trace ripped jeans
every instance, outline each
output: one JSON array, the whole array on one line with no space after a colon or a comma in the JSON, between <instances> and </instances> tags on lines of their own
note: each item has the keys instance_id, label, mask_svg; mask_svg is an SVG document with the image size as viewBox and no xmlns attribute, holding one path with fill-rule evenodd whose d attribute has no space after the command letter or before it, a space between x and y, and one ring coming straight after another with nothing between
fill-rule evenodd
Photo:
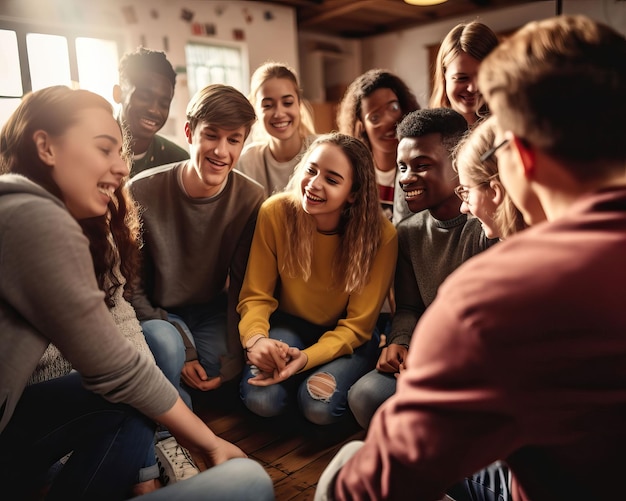
<instances>
[{"instance_id":1,"label":"ripped jeans","mask_svg":"<svg viewBox=\"0 0 626 501\"><path fill-rule=\"evenodd\" d=\"M348 411L347 398L348 390L360 377L374 368L379 353L377 336L373 335L371 340L358 348L350 355L343 356L325 364L294 376L283 382L265 387L256 387L246 381L254 375L250 366L245 367L240 387L241 397L247 408L259 416L268 417L280 415L296 403L306 419L315 424L323 425L337 423ZM303 349L315 343L329 329L277 311L270 319L269 338L281 340L291 346Z\"/></svg>"}]
</instances>

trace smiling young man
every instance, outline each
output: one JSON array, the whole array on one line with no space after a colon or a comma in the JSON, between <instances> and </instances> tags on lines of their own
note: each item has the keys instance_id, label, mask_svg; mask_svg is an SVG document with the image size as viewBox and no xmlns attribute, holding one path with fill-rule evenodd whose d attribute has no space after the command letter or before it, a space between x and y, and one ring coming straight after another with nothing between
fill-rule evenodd
<instances>
[{"instance_id":1,"label":"smiling young man","mask_svg":"<svg viewBox=\"0 0 626 501\"><path fill-rule=\"evenodd\" d=\"M451 158L454 149L469 127L463 116L448 107L415 111L407 115L397 127L398 143L397 161L400 172L400 183L409 208L413 214L398 224L399 251L394 284L396 308L387 342L380 355L376 369L362 377L352 388L349 395L349 405L359 424L366 429L377 408L395 392L397 374L403 370L411 336L420 317L433 300L441 283L462 263L496 241L487 239L478 220L460 213L460 201L454 192L457 181Z\"/></svg>"},{"instance_id":2,"label":"smiling young man","mask_svg":"<svg viewBox=\"0 0 626 501\"><path fill-rule=\"evenodd\" d=\"M187 151L174 143L157 134L168 120L170 105L174 95L176 80L176 73L164 53L140 47L133 52L125 54L119 62L119 83L113 87L113 99L120 104L119 120L127 126L132 136L131 147L133 154L131 177L148 168L188 159L189 155Z\"/></svg>"},{"instance_id":3,"label":"smiling young man","mask_svg":"<svg viewBox=\"0 0 626 501\"><path fill-rule=\"evenodd\" d=\"M183 381L192 388L203 391L215 389L224 381L232 379L240 372L243 360L237 327L239 320L236 309L258 211L264 197L262 186L234 169L252 125L256 119L254 110L244 95L232 87L218 84L208 86L196 93L188 105L185 132L191 153L191 160L148 169L132 179L131 191L141 208L143 231L143 282L135 290L132 301L147 339L168 334L152 331L150 319L164 319L174 323L181 332L186 348L186 360L182 374Z\"/></svg>"}]
</instances>

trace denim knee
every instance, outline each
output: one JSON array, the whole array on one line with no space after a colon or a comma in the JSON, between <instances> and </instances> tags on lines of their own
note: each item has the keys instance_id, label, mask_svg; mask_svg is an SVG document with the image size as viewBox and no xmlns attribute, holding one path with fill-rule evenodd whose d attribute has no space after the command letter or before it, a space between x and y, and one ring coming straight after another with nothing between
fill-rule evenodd
<instances>
[{"instance_id":1,"label":"denim knee","mask_svg":"<svg viewBox=\"0 0 626 501\"><path fill-rule=\"evenodd\" d=\"M145 321L141 323L142 328L146 341L152 352L157 364L165 375L173 384L177 385L178 383L185 359L185 349L183 341L178 331L169 321L155 319Z\"/></svg>"},{"instance_id":2,"label":"denim knee","mask_svg":"<svg viewBox=\"0 0 626 501\"><path fill-rule=\"evenodd\" d=\"M273 385L265 387L256 387L249 384L244 380L241 385L241 397L244 404L250 411L262 417L272 417L277 416L285 412L287 405L286 396L284 390L278 385Z\"/></svg>"},{"instance_id":3,"label":"denim knee","mask_svg":"<svg viewBox=\"0 0 626 501\"><path fill-rule=\"evenodd\" d=\"M384 401L388 399L395 391L395 377L390 374L383 374L375 370L361 377L350 389L348 393L348 405L357 422L362 428L367 429L372 418L376 411Z\"/></svg>"},{"instance_id":4,"label":"denim knee","mask_svg":"<svg viewBox=\"0 0 626 501\"><path fill-rule=\"evenodd\" d=\"M335 377L331 374L326 372L320 372L312 375L301 385L298 395L301 410L306 419L315 424L320 425L325 425L335 423L345 414L346 408L346 395L341 393L337 388Z\"/></svg>"}]
</instances>

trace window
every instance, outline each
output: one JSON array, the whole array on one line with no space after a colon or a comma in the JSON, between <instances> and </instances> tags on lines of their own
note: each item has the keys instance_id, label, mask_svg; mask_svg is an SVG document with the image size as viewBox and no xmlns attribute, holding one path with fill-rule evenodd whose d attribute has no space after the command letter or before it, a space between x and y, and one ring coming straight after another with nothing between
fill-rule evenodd
<instances>
[{"instance_id":1,"label":"window","mask_svg":"<svg viewBox=\"0 0 626 501\"><path fill-rule=\"evenodd\" d=\"M28 26L18 23L0 22L0 127L4 124L10 115L19 104L21 98L25 93L53 85L64 85L86 89L101 95L114 105L112 94L113 86L118 82L118 43L115 35L110 38L93 38L80 36L76 33L36 26Z\"/></svg>"},{"instance_id":2,"label":"window","mask_svg":"<svg viewBox=\"0 0 626 501\"><path fill-rule=\"evenodd\" d=\"M20 68L18 47L16 33L12 31L0 29L0 126L6 122L6 120L19 104L23 92Z\"/></svg>"},{"instance_id":3,"label":"window","mask_svg":"<svg viewBox=\"0 0 626 501\"><path fill-rule=\"evenodd\" d=\"M245 45L238 46L190 43L185 46L185 52L187 64L187 77L190 96L207 85L217 83L229 85L247 95L248 83L248 76L245 70L248 66L247 61L247 53L244 54Z\"/></svg>"}]
</instances>

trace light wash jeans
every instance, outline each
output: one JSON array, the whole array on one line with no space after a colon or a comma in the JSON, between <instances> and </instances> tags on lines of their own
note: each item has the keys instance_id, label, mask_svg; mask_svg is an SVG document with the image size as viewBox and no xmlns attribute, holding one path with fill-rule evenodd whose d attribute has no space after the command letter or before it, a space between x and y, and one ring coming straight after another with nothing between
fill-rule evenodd
<instances>
[{"instance_id":1,"label":"light wash jeans","mask_svg":"<svg viewBox=\"0 0 626 501\"><path fill-rule=\"evenodd\" d=\"M168 380L178 389L182 399L191 410L192 404L189 394L185 391L181 391L180 383L181 379L181 374L185 360L185 349L183 341L178 330L168 321L157 319L146 320L140 323L147 343L155 359L157 365L162 371Z\"/></svg>"},{"instance_id":2,"label":"light wash jeans","mask_svg":"<svg viewBox=\"0 0 626 501\"><path fill-rule=\"evenodd\" d=\"M143 501L193 501L208 500L231 501L271 501L275 499L272 481L261 465L250 459L236 458L202 472L195 476L180 482L172 484L139 498Z\"/></svg>"},{"instance_id":3,"label":"light wash jeans","mask_svg":"<svg viewBox=\"0 0 626 501\"><path fill-rule=\"evenodd\" d=\"M246 381L253 376L254 369L250 366L246 366L240 388L242 399L247 408L256 414L265 417L276 416L284 412L297 401L299 407L305 418L315 424L323 425L335 423L343 417L347 410L347 394L352 384L373 367L378 355L378 340L374 335L371 340L358 348L350 355L341 357L316 368L294 376L283 382L265 387L252 386ZM296 317L278 312L271 316L269 338L281 340L291 346L303 349L315 343L328 328L312 324ZM327 373L334 379L336 388L329 398L321 398L312 395L308 387L309 381L317 374Z\"/></svg>"},{"instance_id":4,"label":"light wash jeans","mask_svg":"<svg viewBox=\"0 0 626 501\"><path fill-rule=\"evenodd\" d=\"M69 452L73 452L66 464L56 476L46 500L121 500L126 498L146 457L146 453L154 439L155 423L127 405L110 403L102 397L83 388L79 373L73 372L68 375L26 387L20 399L10 422L0 435L0 482L3 499L25 499L27 490L39 488L38 481L43 481L52 465Z\"/></svg>"},{"instance_id":5,"label":"light wash jeans","mask_svg":"<svg viewBox=\"0 0 626 501\"><path fill-rule=\"evenodd\" d=\"M396 378L394 374L380 372L375 369L366 374L357 381L351 388L348 395L348 401L349 407L359 425L365 429L367 429L374 414L381 405L385 401L395 393L396 389Z\"/></svg>"},{"instance_id":6,"label":"light wash jeans","mask_svg":"<svg viewBox=\"0 0 626 501\"><path fill-rule=\"evenodd\" d=\"M188 407L192 408L191 396L180 386L181 373L185 359L185 351L183 342L178 331L170 322L159 319L151 319L140 323L147 343L155 359L157 365L169 381L178 389L182 399ZM159 477L160 473L156 458L154 444L148 449L146 460L138 475L137 482L142 482ZM158 439L162 439L170 436L168 432L160 432Z\"/></svg>"}]
</instances>

